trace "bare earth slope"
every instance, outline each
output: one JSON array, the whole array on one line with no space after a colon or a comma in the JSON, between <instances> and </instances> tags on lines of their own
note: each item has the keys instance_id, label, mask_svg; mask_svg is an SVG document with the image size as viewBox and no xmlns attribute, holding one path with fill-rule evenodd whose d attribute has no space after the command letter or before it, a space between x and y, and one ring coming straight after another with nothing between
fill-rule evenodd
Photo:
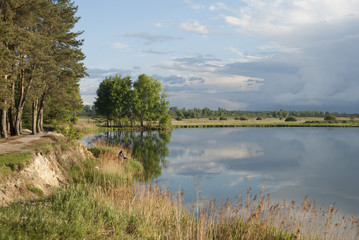
<instances>
[{"instance_id":1,"label":"bare earth slope","mask_svg":"<svg viewBox=\"0 0 359 240\"><path fill-rule=\"evenodd\" d=\"M12 137L6 140L1 139L0 144L0 155L11 153L24 152L32 152L32 160L22 169L18 171L14 171L0 180L0 206L5 206L16 200L39 197L40 195L30 189L40 189L44 195L50 194L53 189L69 182L68 169L72 166L79 165L83 160L91 155L83 144L79 142L75 144L68 144L63 147L58 143L56 139L64 139L63 135L56 133L43 133L36 135L27 134L17 137ZM52 149L45 153L40 150L36 150L39 145L53 143Z\"/></svg>"}]
</instances>

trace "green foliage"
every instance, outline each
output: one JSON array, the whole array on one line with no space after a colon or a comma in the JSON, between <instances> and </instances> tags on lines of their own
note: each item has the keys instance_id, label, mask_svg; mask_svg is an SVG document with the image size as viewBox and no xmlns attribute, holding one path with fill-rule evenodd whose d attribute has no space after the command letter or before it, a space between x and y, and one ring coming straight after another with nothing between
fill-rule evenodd
<instances>
[{"instance_id":1,"label":"green foliage","mask_svg":"<svg viewBox=\"0 0 359 240\"><path fill-rule=\"evenodd\" d=\"M9 170L14 171L18 171L22 170L25 166L27 162L31 161L32 157L32 155L30 152L27 152L23 153L16 153L6 154L0 155L0 172L6 173L4 172L9 172Z\"/></svg>"},{"instance_id":2,"label":"green foliage","mask_svg":"<svg viewBox=\"0 0 359 240\"><path fill-rule=\"evenodd\" d=\"M211 121L213 118L222 116L227 117L232 117L236 120L240 120L238 116L246 116L254 119L260 117L263 119L266 118L285 118L289 116L289 115L297 117L324 117L329 114L338 116L347 117L356 117L358 114L337 113L333 113L318 111L286 111L282 110L276 111L253 111L231 110L227 110L222 108L218 108L217 110L210 109L206 107L202 109L196 108L190 109L174 107L169 108L169 113L172 118L181 117L184 119L196 118L200 117L201 118L210 118Z\"/></svg>"},{"instance_id":3,"label":"green foliage","mask_svg":"<svg viewBox=\"0 0 359 240\"><path fill-rule=\"evenodd\" d=\"M44 192L40 189L32 186L28 184L26 184L26 188L30 191L38 195L39 196L43 196L44 194Z\"/></svg>"},{"instance_id":4,"label":"green foliage","mask_svg":"<svg viewBox=\"0 0 359 240\"><path fill-rule=\"evenodd\" d=\"M285 121L290 122L297 121L297 118L293 116L290 116L286 118Z\"/></svg>"},{"instance_id":5,"label":"green foliage","mask_svg":"<svg viewBox=\"0 0 359 240\"><path fill-rule=\"evenodd\" d=\"M113 148L109 148L101 147L93 146L95 147L89 147L88 149L94 156L94 157L98 158L101 153L106 153L113 152L114 150Z\"/></svg>"},{"instance_id":6,"label":"green foliage","mask_svg":"<svg viewBox=\"0 0 359 240\"><path fill-rule=\"evenodd\" d=\"M82 136L82 135L79 129L76 128L72 123L73 122L68 122L68 124L61 127L56 126L55 130L61 133L65 136L66 136L72 141L80 139Z\"/></svg>"},{"instance_id":7,"label":"green foliage","mask_svg":"<svg viewBox=\"0 0 359 240\"><path fill-rule=\"evenodd\" d=\"M257 117L256 120L263 120L263 118L261 117Z\"/></svg>"},{"instance_id":8,"label":"green foliage","mask_svg":"<svg viewBox=\"0 0 359 240\"><path fill-rule=\"evenodd\" d=\"M222 116L218 119L221 120L229 120L225 117Z\"/></svg>"},{"instance_id":9,"label":"green foliage","mask_svg":"<svg viewBox=\"0 0 359 240\"><path fill-rule=\"evenodd\" d=\"M324 120L327 121L336 121L337 120L335 116L333 115L329 115L325 117Z\"/></svg>"},{"instance_id":10,"label":"green foliage","mask_svg":"<svg viewBox=\"0 0 359 240\"><path fill-rule=\"evenodd\" d=\"M11 121L5 116L10 124L9 128L3 123L2 132L10 131L12 135L20 135L22 127L32 128L34 134L43 130L43 120L50 122L52 118L60 121L75 120L77 111L83 108L78 83L79 79L86 75L85 68L81 62L85 58L80 48L82 41L78 39L81 32L71 32L79 18L75 16L77 9L71 1L57 1L39 0L27 1L23 0L15 1L10 1L1 1L0 8L0 27L1 31L0 38L0 90L0 104L6 111L10 106L16 114Z\"/></svg>"},{"instance_id":11,"label":"green foliage","mask_svg":"<svg viewBox=\"0 0 359 240\"><path fill-rule=\"evenodd\" d=\"M245 120L249 120L250 119L246 116L242 116L241 115L240 120L245 121Z\"/></svg>"},{"instance_id":12,"label":"green foliage","mask_svg":"<svg viewBox=\"0 0 359 240\"><path fill-rule=\"evenodd\" d=\"M101 82L97 91L97 98L94 104L94 107L97 114L106 118L108 127L111 120L121 125L124 123L132 122L136 120L140 122L141 127L145 127L144 123L147 123L147 128L151 128L154 123L158 123L159 128L166 129L170 127L171 123L171 119L168 113L169 102L166 100L167 94L162 91L161 83L157 80L142 73L133 84L129 76L123 78L117 75L116 76L107 78Z\"/></svg>"}]
</instances>

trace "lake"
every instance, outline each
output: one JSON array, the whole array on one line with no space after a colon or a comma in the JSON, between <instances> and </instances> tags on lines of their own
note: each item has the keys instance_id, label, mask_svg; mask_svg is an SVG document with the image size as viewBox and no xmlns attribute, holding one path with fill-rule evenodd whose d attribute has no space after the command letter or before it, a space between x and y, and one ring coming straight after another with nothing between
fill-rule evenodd
<instances>
[{"instance_id":1,"label":"lake","mask_svg":"<svg viewBox=\"0 0 359 240\"><path fill-rule=\"evenodd\" d=\"M184 191L184 200L188 203L193 201L214 198L218 201L232 199L241 192L244 196L250 186L254 194L258 193L264 183L273 200L295 200L299 205L308 194L309 200L315 201L318 206L323 206L326 210L333 202L342 214L359 216L359 129L355 128L203 128L195 129L176 129L170 132L154 132L150 133L128 132L114 132L102 133L83 139L86 144L96 139L106 139L113 142L120 142L134 149L134 155L143 160L144 165L147 170L146 178L153 181L166 186L173 192Z\"/></svg>"}]
</instances>

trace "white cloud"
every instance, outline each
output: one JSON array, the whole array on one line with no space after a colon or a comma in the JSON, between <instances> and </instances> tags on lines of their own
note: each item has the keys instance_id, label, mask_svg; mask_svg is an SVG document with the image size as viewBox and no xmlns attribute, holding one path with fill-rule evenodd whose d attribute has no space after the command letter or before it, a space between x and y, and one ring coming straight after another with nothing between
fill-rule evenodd
<instances>
[{"instance_id":1,"label":"white cloud","mask_svg":"<svg viewBox=\"0 0 359 240\"><path fill-rule=\"evenodd\" d=\"M198 21L194 20L191 20L184 23L182 23L178 26L182 29L186 31L195 33L200 34L208 34L209 32L208 28L205 26L200 24Z\"/></svg>"},{"instance_id":2,"label":"white cloud","mask_svg":"<svg viewBox=\"0 0 359 240\"><path fill-rule=\"evenodd\" d=\"M195 10L199 10L199 9L203 8L203 6L198 4L193 3L193 1L191 0L183 0L188 4L189 4L190 7Z\"/></svg>"},{"instance_id":3,"label":"white cloud","mask_svg":"<svg viewBox=\"0 0 359 240\"><path fill-rule=\"evenodd\" d=\"M225 21L228 25L237 26L241 27L241 32L254 33L262 35L271 33L273 30L277 33L292 31L299 26L311 24L317 24L322 22L331 23L338 21L358 18L359 14L359 1L347 0L315 0L295 0L291 1L265 0L246 0L246 6L242 6L232 11L235 14L223 16ZM216 9L219 7L213 6L209 9Z\"/></svg>"},{"instance_id":4,"label":"white cloud","mask_svg":"<svg viewBox=\"0 0 359 240\"><path fill-rule=\"evenodd\" d=\"M222 9L225 10L229 11L233 10L231 9L224 4L223 2L219 2L217 3L216 3L210 6L209 9L209 10L213 11Z\"/></svg>"},{"instance_id":5,"label":"white cloud","mask_svg":"<svg viewBox=\"0 0 359 240\"><path fill-rule=\"evenodd\" d=\"M117 42L113 44L112 43L112 47L118 49L123 49L121 50L125 49L129 50L130 49L128 45L127 44L119 43L121 42Z\"/></svg>"},{"instance_id":6,"label":"white cloud","mask_svg":"<svg viewBox=\"0 0 359 240\"><path fill-rule=\"evenodd\" d=\"M245 54L238 50L232 47L228 48L233 52L240 56L242 58L238 61L243 62L248 62L252 61L259 60L263 59L265 57L261 57L253 56Z\"/></svg>"}]
</instances>

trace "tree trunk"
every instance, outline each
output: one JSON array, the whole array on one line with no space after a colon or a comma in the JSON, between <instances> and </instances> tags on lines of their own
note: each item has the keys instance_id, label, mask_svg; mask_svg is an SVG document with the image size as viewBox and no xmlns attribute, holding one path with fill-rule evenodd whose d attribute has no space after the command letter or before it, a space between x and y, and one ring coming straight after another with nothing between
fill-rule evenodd
<instances>
[{"instance_id":1,"label":"tree trunk","mask_svg":"<svg viewBox=\"0 0 359 240\"><path fill-rule=\"evenodd\" d=\"M37 134L37 125L38 109L38 99L36 99L33 101L32 108L33 108L32 111L33 111L32 114L32 134L35 135Z\"/></svg>"},{"instance_id":2,"label":"tree trunk","mask_svg":"<svg viewBox=\"0 0 359 240\"><path fill-rule=\"evenodd\" d=\"M26 90L24 86L25 76L24 77L25 72L26 71L22 70L20 72L20 93L19 100L18 104L16 117L15 122L15 135L20 135L22 131L22 117L23 109L25 105L27 98L28 94L30 90L33 79L34 78L30 77L28 85L26 88Z\"/></svg>"},{"instance_id":3,"label":"tree trunk","mask_svg":"<svg viewBox=\"0 0 359 240\"><path fill-rule=\"evenodd\" d=\"M37 119L37 132L44 132L43 123L44 111L45 99L46 95L46 91L44 91L44 93L42 95L41 99L39 103L39 109Z\"/></svg>"},{"instance_id":4,"label":"tree trunk","mask_svg":"<svg viewBox=\"0 0 359 240\"><path fill-rule=\"evenodd\" d=\"M43 116L44 118L43 109L44 108L40 108L39 113L38 111L37 126L37 130L40 134L40 132L44 132L43 123Z\"/></svg>"},{"instance_id":5,"label":"tree trunk","mask_svg":"<svg viewBox=\"0 0 359 240\"><path fill-rule=\"evenodd\" d=\"M1 135L5 138L7 138L8 137L7 132L7 110L5 106L4 106L2 110L1 125ZM6 101L5 100L4 105L6 105Z\"/></svg>"},{"instance_id":6,"label":"tree trunk","mask_svg":"<svg viewBox=\"0 0 359 240\"><path fill-rule=\"evenodd\" d=\"M15 121L16 117L15 108L15 103L14 99L11 103L10 110L9 108L8 115L9 125L10 135L15 135ZM15 84L13 81L11 88L11 94L15 99Z\"/></svg>"}]
</instances>

